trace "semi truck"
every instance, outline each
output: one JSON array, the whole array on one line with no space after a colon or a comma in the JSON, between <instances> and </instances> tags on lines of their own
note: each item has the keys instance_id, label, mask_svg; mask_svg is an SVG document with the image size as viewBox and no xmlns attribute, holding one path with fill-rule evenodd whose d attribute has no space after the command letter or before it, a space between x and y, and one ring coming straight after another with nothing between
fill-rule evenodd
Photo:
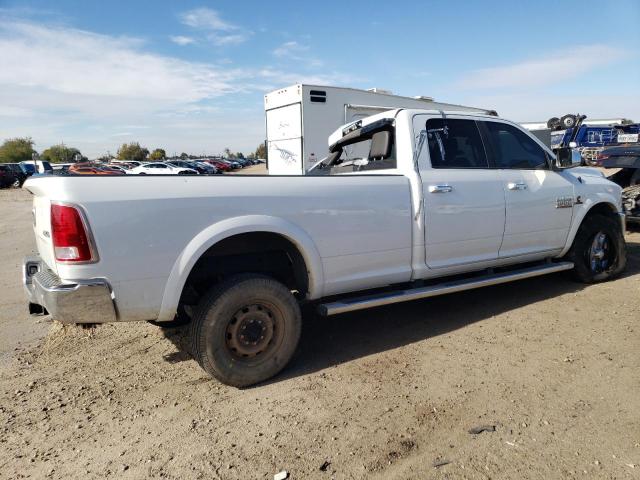
<instances>
[{"instance_id":1,"label":"semi truck","mask_svg":"<svg viewBox=\"0 0 640 480\"><path fill-rule=\"evenodd\" d=\"M399 108L429 109L498 115L494 110L439 102L428 96L407 97L396 95L389 91L377 88L366 90L349 88L300 84L296 84L264 95L264 101L267 141L267 166L270 175L300 175L309 171L327 149L327 138L339 126L388 110Z\"/></svg>"}]
</instances>

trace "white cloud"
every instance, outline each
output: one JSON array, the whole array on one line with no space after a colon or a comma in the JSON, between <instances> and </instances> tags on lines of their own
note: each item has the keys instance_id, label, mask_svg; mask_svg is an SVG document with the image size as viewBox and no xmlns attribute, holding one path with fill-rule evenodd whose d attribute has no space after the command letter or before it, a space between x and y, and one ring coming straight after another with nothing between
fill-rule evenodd
<instances>
[{"instance_id":1,"label":"white cloud","mask_svg":"<svg viewBox=\"0 0 640 480\"><path fill-rule=\"evenodd\" d=\"M102 35L78 29L14 20L10 22L0 21L0 140L16 136L32 136L37 143L36 148L42 149L61 141L79 148L88 156L97 156L108 150L114 151L124 139L137 140L151 149L159 146L171 151L219 151L226 146L242 151L253 149L265 137L262 104L257 94L297 82L323 84L344 84L354 80L336 72L326 72L321 75L300 74L294 69L262 69L258 66L237 67L224 61L216 64L188 61L147 51L145 42L139 39Z\"/></svg>"},{"instance_id":2,"label":"white cloud","mask_svg":"<svg viewBox=\"0 0 640 480\"><path fill-rule=\"evenodd\" d=\"M520 122L545 121L552 117L558 117L568 113L578 113L585 114L590 118L618 118L623 117L637 120L640 116L640 96L627 94L623 91L619 92L613 91L609 92L603 91L595 95L548 93L541 95L533 95L529 93L504 93L485 95L478 94L458 97L457 100L462 104L496 110L501 117Z\"/></svg>"},{"instance_id":3,"label":"white cloud","mask_svg":"<svg viewBox=\"0 0 640 480\"><path fill-rule=\"evenodd\" d=\"M303 45L296 41L289 41L282 44L272 51L272 54L276 57L282 59L288 59L304 63L308 66L313 67L319 67L323 65L323 62L316 58L315 58L308 54L310 49L307 45Z\"/></svg>"},{"instance_id":4,"label":"white cloud","mask_svg":"<svg viewBox=\"0 0 640 480\"><path fill-rule=\"evenodd\" d=\"M146 53L139 49L141 44L140 40L117 38L74 29L55 29L24 23L0 24L0 60L4 67L0 71L0 85L8 85L33 88L69 94L108 97L127 97L137 99L158 99L169 103L196 101L221 95L235 90L236 71L216 69L209 65L183 61L174 58Z\"/></svg>"},{"instance_id":5,"label":"white cloud","mask_svg":"<svg viewBox=\"0 0 640 480\"><path fill-rule=\"evenodd\" d=\"M307 51L310 49L306 46L301 45L295 41L289 41L284 43L275 49L271 52L277 57L291 57Z\"/></svg>"},{"instance_id":6,"label":"white cloud","mask_svg":"<svg viewBox=\"0 0 640 480\"><path fill-rule=\"evenodd\" d=\"M231 34L227 35L211 34L208 38L216 45L220 46L229 45L234 45L239 44L245 42L249 38L249 34Z\"/></svg>"},{"instance_id":7,"label":"white cloud","mask_svg":"<svg viewBox=\"0 0 640 480\"><path fill-rule=\"evenodd\" d=\"M195 39L191 37L178 35L176 36L170 36L170 40L175 43L181 46L184 46L195 43Z\"/></svg>"},{"instance_id":8,"label":"white cloud","mask_svg":"<svg viewBox=\"0 0 640 480\"><path fill-rule=\"evenodd\" d=\"M217 11L204 7L183 12L180 17L182 23L193 28L207 32L206 38L215 45L219 46L236 45L245 42L254 33L247 29L242 29L238 26L222 19Z\"/></svg>"},{"instance_id":9,"label":"white cloud","mask_svg":"<svg viewBox=\"0 0 640 480\"><path fill-rule=\"evenodd\" d=\"M238 29L237 26L222 20L218 12L214 10L205 7L201 7L184 12L180 16L182 23L191 27L219 31L229 31Z\"/></svg>"},{"instance_id":10,"label":"white cloud","mask_svg":"<svg viewBox=\"0 0 640 480\"><path fill-rule=\"evenodd\" d=\"M458 87L472 89L511 88L538 87L551 85L577 77L595 69L618 60L624 56L624 52L621 48L604 45L582 45L584 46L569 47L557 52L551 52L543 57L527 60L509 65L479 69L472 71L457 82Z\"/></svg>"}]
</instances>

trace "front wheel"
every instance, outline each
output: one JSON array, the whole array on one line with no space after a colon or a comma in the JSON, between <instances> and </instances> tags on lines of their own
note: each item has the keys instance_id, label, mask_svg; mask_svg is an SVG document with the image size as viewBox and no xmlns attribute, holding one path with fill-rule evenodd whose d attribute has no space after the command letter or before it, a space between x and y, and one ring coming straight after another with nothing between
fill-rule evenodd
<instances>
[{"instance_id":1,"label":"front wheel","mask_svg":"<svg viewBox=\"0 0 640 480\"><path fill-rule=\"evenodd\" d=\"M615 278L624 271L626 264L626 245L619 221L607 216L595 214L586 218L582 223L577 233L572 246L566 257L576 265L573 272L575 278L584 283L597 283Z\"/></svg>"},{"instance_id":2,"label":"front wheel","mask_svg":"<svg viewBox=\"0 0 640 480\"><path fill-rule=\"evenodd\" d=\"M12 187L15 188L19 188L21 187L21 183L19 179L15 179L13 183L12 182Z\"/></svg>"},{"instance_id":3,"label":"front wheel","mask_svg":"<svg viewBox=\"0 0 640 480\"><path fill-rule=\"evenodd\" d=\"M298 303L288 288L272 278L255 274L235 275L214 287L202 298L191 324L192 346L194 357L206 372L225 384L238 387L245 387L267 380L282 370L292 357L297 347L301 332L301 315Z\"/></svg>"}]
</instances>

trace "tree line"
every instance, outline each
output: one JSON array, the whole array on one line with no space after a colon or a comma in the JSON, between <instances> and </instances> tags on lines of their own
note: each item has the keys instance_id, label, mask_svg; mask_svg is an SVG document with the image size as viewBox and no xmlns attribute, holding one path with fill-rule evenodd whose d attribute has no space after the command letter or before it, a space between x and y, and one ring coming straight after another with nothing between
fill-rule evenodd
<instances>
[{"instance_id":1,"label":"tree line","mask_svg":"<svg viewBox=\"0 0 640 480\"><path fill-rule=\"evenodd\" d=\"M34 148L35 142L29 137L6 139L0 147L0 163L16 163L33 159L38 153ZM115 157L109 154L102 155L98 160L108 161L116 158L120 160L151 161L160 161L167 158L166 150L158 147L150 152L147 148L142 146L137 142L123 143L118 150ZM70 163L89 160L82 154L79 149L62 144L58 144L45 149L37 158L52 163ZM264 144L260 144L254 153L249 154L249 158L266 158L266 149ZM224 155L228 158L246 158L242 152L233 152L228 148L224 148ZM184 159L197 158L199 157L182 152L179 158Z\"/></svg>"}]
</instances>

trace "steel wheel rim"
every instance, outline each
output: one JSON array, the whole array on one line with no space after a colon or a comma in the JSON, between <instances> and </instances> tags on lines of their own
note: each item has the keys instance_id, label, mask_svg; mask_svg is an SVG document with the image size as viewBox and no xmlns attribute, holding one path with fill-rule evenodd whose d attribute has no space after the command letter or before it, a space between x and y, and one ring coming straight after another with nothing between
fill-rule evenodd
<instances>
[{"instance_id":1,"label":"steel wheel rim","mask_svg":"<svg viewBox=\"0 0 640 480\"><path fill-rule=\"evenodd\" d=\"M249 361L258 360L274 350L283 334L283 318L278 309L269 304L258 302L242 306L230 319L225 332L225 343L230 355L239 360Z\"/></svg>"},{"instance_id":2,"label":"steel wheel rim","mask_svg":"<svg viewBox=\"0 0 640 480\"><path fill-rule=\"evenodd\" d=\"M592 272L597 274L605 272L612 265L612 257L614 253L609 235L602 231L598 231L594 236L590 247L588 253L589 266Z\"/></svg>"}]
</instances>

